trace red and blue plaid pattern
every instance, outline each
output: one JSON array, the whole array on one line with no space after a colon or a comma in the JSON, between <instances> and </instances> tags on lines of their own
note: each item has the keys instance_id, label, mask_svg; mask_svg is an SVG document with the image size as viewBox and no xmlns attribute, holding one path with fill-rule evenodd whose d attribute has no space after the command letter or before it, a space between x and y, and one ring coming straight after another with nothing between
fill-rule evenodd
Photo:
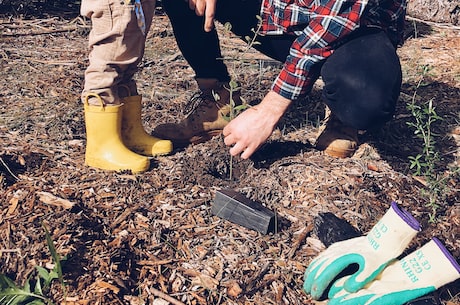
<instances>
[{"instance_id":1,"label":"red and blue plaid pattern","mask_svg":"<svg viewBox=\"0 0 460 305\"><path fill-rule=\"evenodd\" d=\"M319 77L321 62L333 53L332 45L361 26L375 26L384 29L395 44L400 42L405 18L406 0L264 0L261 9L262 24L261 35L293 34L297 36L292 46L283 68L272 87L274 91L288 99L295 100L309 93L314 83Z\"/></svg>"}]
</instances>

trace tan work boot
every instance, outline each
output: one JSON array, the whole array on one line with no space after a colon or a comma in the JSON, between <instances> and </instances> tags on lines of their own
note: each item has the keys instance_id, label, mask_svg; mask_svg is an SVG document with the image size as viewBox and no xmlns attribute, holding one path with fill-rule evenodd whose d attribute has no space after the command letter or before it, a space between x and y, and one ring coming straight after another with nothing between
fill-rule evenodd
<instances>
[{"instance_id":1,"label":"tan work boot","mask_svg":"<svg viewBox=\"0 0 460 305\"><path fill-rule=\"evenodd\" d=\"M171 140L175 146L182 146L204 142L221 133L224 127L228 124L231 110L230 103L230 99L232 99L235 107L242 104L239 88L235 90L230 90L228 83L222 83L215 79L196 79L201 92L194 94L185 110L185 118L179 123L168 123L159 125L153 130L152 135L159 138Z\"/></svg>"},{"instance_id":2,"label":"tan work boot","mask_svg":"<svg viewBox=\"0 0 460 305\"><path fill-rule=\"evenodd\" d=\"M352 127L346 126L333 114L330 111L328 107L326 107L326 113L325 120L319 131L319 136L317 137L315 145L318 150L322 150L327 154L334 157L344 158L351 157L355 152L358 146L358 130Z\"/></svg>"}]
</instances>

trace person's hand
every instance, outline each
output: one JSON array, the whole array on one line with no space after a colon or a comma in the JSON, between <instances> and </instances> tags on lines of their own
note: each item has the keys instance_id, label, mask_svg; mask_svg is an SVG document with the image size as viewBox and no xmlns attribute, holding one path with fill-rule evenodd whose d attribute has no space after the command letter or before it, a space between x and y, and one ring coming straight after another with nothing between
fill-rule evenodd
<instances>
[{"instance_id":1,"label":"person's hand","mask_svg":"<svg viewBox=\"0 0 460 305\"><path fill-rule=\"evenodd\" d=\"M195 11L196 15L205 17L204 29L207 33L208 32L212 30L214 26L214 22L216 6L217 0L188 0L189 5L190 9Z\"/></svg>"},{"instance_id":2,"label":"person's hand","mask_svg":"<svg viewBox=\"0 0 460 305\"><path fill-rule=\"evenodd\" d=\"M333 285L340 289L330 298L328 305L353 305L357 304L366 305L401 305L429 293L446 284L454 281L460 278L460 266L444 246L438 239L434 238L432 240L419 249L400 260L395 261L388 265L376 279L357 292L351 293L340 287L346 279L341 279Z\"/></svg>"},{"instance_id":3,"label":"person's hand","mask_svg":"<svg viewBox=\"0 0 460 305\"><path fill-rule=\"evenodd\" d=\"M233 146L230 150L230 154L235 156L241 153L241 157L245 159L249 158L269 137L272 133L277 123L287 109L291 101L283 97L272 91L270 91L265 97L260 104L249 108L232 120L229 123L223 130L224 142L227 146Z\"/></svg>"},{"instance_id":4,"label":"person's hand","mask_svg":"<svg viewBox=\"0 0 460 305\"><path fill-rule=\"evenodd\" d=\"M356 292L370 282L394 259L401 254L413 238L420 230L420 225L416 219L406 211L399 208L394 201L390 208L385 214L366 236L358 237L334 243L330 246L309 264L304 277L304 290L316 300L320 299L327 290L337 279L350 266L355 265L360 268L345 280L342 287L349 292ZM329 293L329 297L334 293L332 287Z\"/></svg>"}]
</instances>

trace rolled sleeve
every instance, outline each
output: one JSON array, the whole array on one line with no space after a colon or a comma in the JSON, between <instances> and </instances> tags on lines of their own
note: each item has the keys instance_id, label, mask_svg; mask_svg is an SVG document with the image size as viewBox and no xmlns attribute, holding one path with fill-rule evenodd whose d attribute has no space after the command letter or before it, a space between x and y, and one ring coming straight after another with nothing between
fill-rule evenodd
<instances>
[{"instance_id":1,"label":"rolled sleeve","mask_svg":"<svg viewBox=\"0 0 460 305\"><path fill-rule=\"evenodd\" d=\"M301 58L289 55L285 62L283 67L272 86L272 90L284 97L291 100L296 100L305 96L310 92L314 82L318 79L320 72L320 64L321 58L317 57L301 57Z\"/></svg>"}]
</instances>

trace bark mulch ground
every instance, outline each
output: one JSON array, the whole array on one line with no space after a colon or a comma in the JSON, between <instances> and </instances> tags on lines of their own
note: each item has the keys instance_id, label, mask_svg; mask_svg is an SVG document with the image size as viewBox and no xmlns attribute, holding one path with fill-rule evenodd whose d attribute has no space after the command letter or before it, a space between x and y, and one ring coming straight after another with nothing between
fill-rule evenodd
<instances>
[{"instance_id":1,"label":"bark mulch ground","mask_svg":"<svg viewBox=\"0 0 460 305\"><path fill-rule=\"evenodd\" d=\"M324 247L314 224L318 214L329 212L346 221L363 234L370 229L395 200L422 223L423 229L406 251L411 252L434 236L442 240L455 258L460 259L460 183L459 172L460 142L460 34L459 28L408 21L407 41L399 50L404 72L403 89L395 118L381 130L360 135L361 145L354 157L347 159L334 159L314 150L312 144L324 114L319 81L309 97L294 104L268 142L249 160L231 159L221 137L216 137L208 142L175 150L171 155L155 158L150 169L143 174L105 172L84 166L85 134L82 104L79 99L87 60L88 22L72 12L61 11L43 16L3 14L0 20L0 211L0 272L22 287L28 278L36 279L36 265L51 270L55 266L43 225L48 229L57 252L61 257L65 287L55 280L45 295L57 304L312 304L311 298L302 291L302 276L308 264ZM136 77L143 97L143 122L148 132L159 123L179 121L187 101L196 89L192 71L177 48L168 18L159 11L149 35L145 58ZM232 74L243 84L243 95L249 103L257 103L267 91L280 65L251 50L245 51L245 43L227 32L219 25L224 55ZM216 217L210 213L216 190L231 188L260 203L276 213L276 232L265 235ZM441 119L431 126L439 159L435 164L436 183L422 175L415 176L408 157L421 155L426 146L407 123L416 121L406 105L412 102L425 110L430 100ZM436 299L443 304L459 304L459 281L437 291ZM431 194L438 206L435 215L428 199Z\"/></svg>"}]
</instances>

